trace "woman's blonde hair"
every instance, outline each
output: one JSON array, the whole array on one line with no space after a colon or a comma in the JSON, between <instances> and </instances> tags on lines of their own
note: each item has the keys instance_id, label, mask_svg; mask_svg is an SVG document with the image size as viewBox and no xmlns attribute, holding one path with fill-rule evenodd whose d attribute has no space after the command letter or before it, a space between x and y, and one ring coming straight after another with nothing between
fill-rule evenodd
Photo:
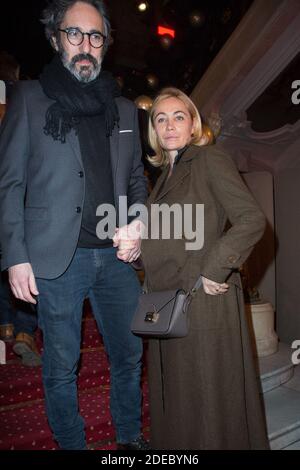
<instances>
[{"instance_id":1,"label":"woman's blonde hair","mask_svg":"<svg viewBox=\"0 0 300 470\"><path fill-rule=\"evenodd\" d=\"M157 134L154 128L154 117L156 110L158 104L165 99L170 98L176 98L183 102L189 112L194 124L194 131L191 140L191 144L200 145L204 145L201 140L202 134L202 127L201 118L195 105L185 93L174 87L163 88L155 99L151 108L148 125L148 138L150 146L155 151L155 156L151 157L148 156L148 159L151 164L156 167L166 166L169 162L168 153L161 146L158 139Z\"/></svg>"}]
</instances>

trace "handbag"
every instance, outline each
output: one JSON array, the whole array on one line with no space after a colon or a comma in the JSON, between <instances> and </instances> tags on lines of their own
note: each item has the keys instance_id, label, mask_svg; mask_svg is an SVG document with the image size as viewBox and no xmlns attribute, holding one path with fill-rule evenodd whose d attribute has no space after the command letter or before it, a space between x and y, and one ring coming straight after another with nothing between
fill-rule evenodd
<instances>
[{"instance_id":1,"label":"handbag","mask_svg":"<svg viewBox=\"0 0 300 470\"><path fill-rule=\"evenodd\" d=\"M169 338L178 338L186 336L189 328L188 309L189 304L196 292L202 286L202 276L200 276L191 290L187 292L182 289L163 291L157 291L149 293L144 293L139 296L138 305L132 320L131 327L131 331L136 335L148 337Z\"/></svg>"}]
</instances>

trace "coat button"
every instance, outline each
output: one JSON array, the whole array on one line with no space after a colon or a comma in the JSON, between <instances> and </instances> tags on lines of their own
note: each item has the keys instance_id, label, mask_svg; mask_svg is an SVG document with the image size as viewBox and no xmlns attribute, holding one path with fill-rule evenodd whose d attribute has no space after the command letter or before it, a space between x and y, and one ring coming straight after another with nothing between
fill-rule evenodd
<instances>
[{"instance_id":1,"label":"coat button","mask_svg":"<svg viewBox=\"0 0 300 470\"><path fill-rule=\"evenodd\" d=\"M229 262L233 264L233 262L234 264L237 260L235 256L229 256L228 259Z\"/></svg>"},{"instance_id":2,"label":"coat button","mask_svg":"<svg viewBox=\"0 0 300 470\"><path fill-rule=\"evenodd\" d=\"M80 208L79 205L76 209L76 211L79 215L82 211L81 206Z\"/></svg>"},{"instance_id":3,"label":"coat button","mask_svg":"<svg viewBox=\"0 0 300 470\"><path fill-rule=\"evenodd\" d=\"M83 171L79 171L78 174L79 177L82 178L83 178L84 174Z\"/></svg>"}]
</instances>

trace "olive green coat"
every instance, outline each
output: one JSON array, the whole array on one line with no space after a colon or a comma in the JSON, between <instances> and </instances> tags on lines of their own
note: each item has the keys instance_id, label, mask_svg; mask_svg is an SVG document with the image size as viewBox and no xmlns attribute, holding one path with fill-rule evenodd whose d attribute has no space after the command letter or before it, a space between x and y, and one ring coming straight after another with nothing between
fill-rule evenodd
<instances>
[{"instance_id":1,"label":"olive green coat","mask_svg":"<svg viewBox=\"0 0 300 470\"><path fill-rule=\"evenodd\" d=\"M149 291L179 288L190 289L200 274L217 282L227 281L231 287L226 294L213 296L205 294L201 287L189 307L190 329L187 338L160 340L153 339L149 341L148 367L149 375L151 425L151 445L153 449L263 449L268 448L262 402L259 392L259 382L255 370L252 351L247 329L240 278L237 270L247 258L255 244L264 232L265 218L242 181L231 158L216 147L202 147L190 146L183 154L168 180L168 167L164 170L150 196L148 203L149 210L152 204L194 204L204 204L204 244L201 250L185 250L186 237L179 239L145 239L142 243L142 254L146 275L146 284ZM228 218L231 226L225 233L225 223ZM152 221L152 229L157 225Z\"/></svg>"}]
</instances>

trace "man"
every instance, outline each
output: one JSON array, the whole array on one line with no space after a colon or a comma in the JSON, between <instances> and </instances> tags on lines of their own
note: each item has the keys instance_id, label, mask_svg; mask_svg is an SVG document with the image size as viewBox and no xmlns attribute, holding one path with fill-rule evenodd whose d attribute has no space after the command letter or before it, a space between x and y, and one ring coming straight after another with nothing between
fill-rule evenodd
<instances>
[{"instance_id":1,"label":"man","mask_svg":"<svg viewBox=\"0 0 300 470\"><path fill-rule=\"evenodd\" d=\"M41 365L41 358L35 340L35 332L37 328L37 322L36 313L33 306L29 306L23 302L12 303L10 289L7 277L7 272L0 276L0 340L11 342L16 337L15 343L12 350L21 357L23 365L32 367ZM4 103L0 105L0 125L5 113L6 103L9 102L11 94L16 82L19 80L20 72L20 66L16 59L5 51L0 51L0 79L4 84ZM0 252L0 266L1 264L1 250ZM0 95L0 102L2 97Z\"/></svg>"},{"instance_id":2,"label":"man","mask_svg":"<svg viewBox=\"0 0 300 470\"><path fill-rule=\"evenodd\" d=\"M132 103L121 97L112 77L101 69L103 56L109 42L110 28L102 0L53 0L44 13L46 35L57 53L52 63L46 67L39 81L21 83L12 100L1 130L0 141L1 162L0 167L1 235L3 243L3 269L8 268L11 288L17 298L37 305L44 343L43 366L43 379L48 419L61 449L85 449L86 445L83 420L78 412L76 374L80 353L81 316L84 298L89 297L98 326L102 334L111 365L111 409L119 449L142 449L148 447L140 432L141 406L140 375L142 346L141 341L130 332L130 322L136 306L140 289L134 269L130 264L140 255L140 242L138 238L129 240L123 239L129 227L119 227L113 244L113 232L106 240L96 237L97 207L105 203L118 207L119 196L128 196L129 205L143 202L146 197L146 187L141 160L136 110ZM130 223L138 229L139 222L135 220Z\"/></svg>"}]
</instances>

